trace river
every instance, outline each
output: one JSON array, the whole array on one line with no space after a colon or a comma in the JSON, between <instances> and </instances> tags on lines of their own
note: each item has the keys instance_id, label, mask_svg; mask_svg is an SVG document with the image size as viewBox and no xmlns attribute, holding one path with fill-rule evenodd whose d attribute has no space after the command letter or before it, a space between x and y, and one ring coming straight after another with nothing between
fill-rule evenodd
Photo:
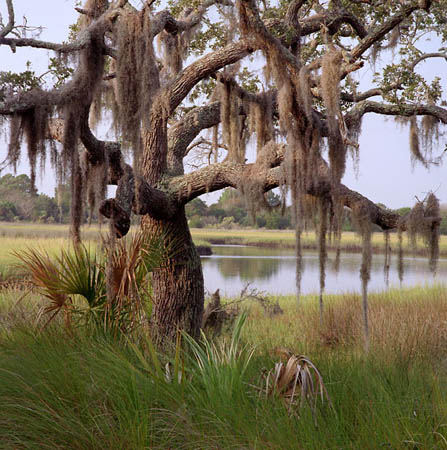
<instances>
[{"instance_id":1,"label":"river","mask_svg":"<svg viewBox=\"0 0 447 450\"><path fill-rule=\"evenodd\" d=\"M210 292L214 292L218 287L222 295L233 296L239 294L246 284L251 282L251 287L273 294L295 294L295 258L293 250L283 249L271 249L243 246L218 245L212 247L213 255L202 257L205 287ZM340 267L338 274L334 269L334 254L329 252L326 275L326 293L360 292L361 287L359 273L361 262L361 255L353 253L342 253ZM427 257L404 257L405 272L402 287L408 287L435 283L447 280L447 259L440 259L435 277L429 270ZM397 257L393 255L391 261L388 287L384 275L384 255L373 255L369 291L381 291L390 287L400 287L397 269ZM319 289L319 272L318 253L310 251L306 251L303 256L304 264L304 270L302 278L302 293L316 293Z\"/></svg>"}]
</instances>

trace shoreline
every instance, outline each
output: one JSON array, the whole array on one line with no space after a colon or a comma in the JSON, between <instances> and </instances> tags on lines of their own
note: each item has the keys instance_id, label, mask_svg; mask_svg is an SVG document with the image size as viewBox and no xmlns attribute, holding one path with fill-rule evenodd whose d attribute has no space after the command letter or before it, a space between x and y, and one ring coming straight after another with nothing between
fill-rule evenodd
<instances>
[{"instance_id":1,"label":"shoreline","mask_svg":"<svg viewBox=\"0 0 447 450\"><path fill-rule=\"evenodd\" d=\"M269 231L261 230L233 230L211 229L201 228L203 229L191 229L191 233L194 241L200 241L201 247L209 243L209 246L218 245L242 245L260 248L272 248L295 249L294 233L290 231L276 230ZM362 247L360 238L353 232L346 232L342 237L340 248L342 252L355 253L362 253ZM422 241L419 241L416 249L411 248L408 239L404 238L403 245L403 252L404 256L428 256L428 250ZM303 233L302 242L302 246L303 250L309 250L318 251L317 240L314 232ZM374 233L372 241L372 250L373 254L384 254L385 252L383 237L383 233ZM447 257L447 236L441 236L439 248L439 256L444 258ZM395 233L390 236L391 255L396 255L398 252L397 239L397 234ZM327 241L327 251L336 251L336 246Z\"/></svg>"}]
</instances>

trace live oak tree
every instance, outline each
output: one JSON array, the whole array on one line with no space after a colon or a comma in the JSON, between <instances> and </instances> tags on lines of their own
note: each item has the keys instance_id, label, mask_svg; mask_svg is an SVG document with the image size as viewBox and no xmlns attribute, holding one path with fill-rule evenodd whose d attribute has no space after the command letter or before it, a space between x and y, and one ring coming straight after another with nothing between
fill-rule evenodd
<instances>
[{"instance_id":1,"label":"live oak tree","mask_svg":"<svg viewBox=\"0 0 447 450\"><path fill-rule=\"evenodd\" d=\"M202 194L231 186L242 191L252 212L266 205L265 192L280 186L284 199L290 191L296 225L298 294L302 269L300 237L305 220L312 219L318 226L320 262L320 305L323 312L327 234L339 239L343 210L348 207L353 213L364 245L361 272L366 334L367 330L367 290L371 261L371 223L388 230L407 231L413 236L421 233L429 244L432 268L436 265L439 224L439 203L432 193L404 218L380 207L341 183L348 152L357 157L362 118L367 113L396 116L409 126L412 157L427 166L432 162L440 126L447 123L447 109L442 107L442 89L438 78L430 83L417 73L421 63L431 58L447 58L446 50L425 54L417 48L422 34L430 33L442 42L447 38L445 1L425 0L180 0L139 2L138 9L131 1L86 0L68 43L45 42L16 33L13 0L6 0L8 19L0 31L0 44L15 49L22 46L55 51L51 66L58 79L46 90L32 74L1 73L0 114L9 121L8 164L17 164L23 136L34 182L37 161L49 152L58 178L72 180L72 238L78 243L83 203L87 201L109 219L116 236L123 237L129 230L131 214L141 215L141 230L181 244L181 251L173 252L162 269L154 273L152 328L157 339L173 339L179 327L197 337L203 312L204 290L201 263L191 238L185 214L185 204ZM367 62L373 63L380 51L394 47L394 61L372 80L376 87L361 93L355 76ZM113 120L117 141L101 141L94 135L94 122ZM189 173L184 173L184 160L196 153L208 163ZM256 161L248 164L246 151L249 141L256 147ZM107 185L117 185L115 198L104 199ZM250 68L263 65L263 75L256 76Z\"/></svg>"}]
</instances>

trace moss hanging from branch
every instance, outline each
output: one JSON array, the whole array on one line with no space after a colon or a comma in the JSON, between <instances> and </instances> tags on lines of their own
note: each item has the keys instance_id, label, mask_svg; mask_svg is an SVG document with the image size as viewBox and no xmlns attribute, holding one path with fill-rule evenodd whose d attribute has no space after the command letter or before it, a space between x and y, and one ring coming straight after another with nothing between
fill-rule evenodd
<instances>
[{"instance_id":1,"label":"moss hanging from branch","mask_svg":"<svg viewBox=\"0 0 447 450\"><path fill-rule=\"evenodd\" d=\"M299 96L301 101L302 107L305 113L307 120L311 123L313 123L312 110L312 98L313 98L311 90L311 80L309 68L307 66L303 66L300 70L299 77Z\"/></svg>"},{"instance_id":2,"label":"moss hanging from branch","mask_svg":"<svg viewBox=\"0 0 447 450\"><path fill-rule=\"evenodd\" d=\"M367 352L369 345L369 340L368 293L368 284L370 280L372 256L371 234L371 217L368 207L360 203L352 208L354 221L355 224L362 241L362 262L360 270L360 277L362 285L362 306L364 330L365 346Z\"/></svg>"},{"instance_id":3,"label":"moss hanging from branch","mask_svg":"<svg viewBox=\"0 0 447 450\"><path fill-rule=\"evenodd\" d=\"M321 139L319 131L313 122L307 118L300 101L303 95L307 95L309 104L309 86L303 83L310 83L310 76L293 77L286 69L286 65L275 46L267 47L265 51L270 69L278 89L278 106L280 127L281 133L287 137L287 144L285 158L282 164L287 184L291 192L293 217L295 225L296 245L296 278L297 300L299 300L301 289L301 282L303 266L301 236L306 218L305 197L309 189L318 190L316 179L318 171L317 162L320 155L320 145ZM310 214L316 215L315 208ZM312 116L309 110L307 115ZM308 103L307 108L311 108Z\"/></svg>"},{"instance_id":4,"label":"moss hanging from branch","mask_svg":"<svg viewBox=\"0 0 447 450\"><path fill-rule=\"evenodd\" d=\"M230 84L231 83L225 83L220 84L220 104L221 108L220 112L222 128L222 133L223 141L227 148L228 152L230 151L231 139L231 101L232 90Z\"/></svg>"},{"instance_id":5,"label":"moss hanging from branch","mask_svg":"<svg viewBox=\"0 0 447 450\"><path fill-rule=\"evenodd\" d=\"M226 159L232 161L243 163L245 160L245 148L246 140L244 134L244 125L241 119L240 113L241 103L240 99L233 84L229 81L226 81L221 84L220 90L221 108L222 136L228 152Z\"/></svg>"},{"instance_id":6,"label":"moss hanging from branch","mask_svg":"<svg viewBox=\"0 0 447 450\"><path fill-rule=\"evenodd\" d=\"M318 200L319 212L318 237L319 266L319 281L320 285L319 296L320 318L320 322L323 323L323 316L324 308L323 299L325 287L326 274L327 252L326 239L327 241L327 227L329 208L328 200L324 197L320 197Z\"/></svg>"},{"instance_id":7,"label":"moss hanging from branch","mask_svg":"<svg viewBox=\"0 0 447 450\"><path fill-rule=\"evenodd\" d=\"M7 156L8 162L12 166L14 171L18 170L17 169L17 164L20 158L21 142L23 134L22 121L22 116L18 114L11 115L11 118L9 124L9 140Z\"/></svg>"},{"instance_id":8,"label":"moss hanging from branch","mask_svg":"<svg viewBox=\"0 0 447 450\"><path fill-rule=\"evenodd\" d=\"M398 229L398 259L397 266L398 276L401 286L402 284L404 275L404 271L403 250L403 232L401 226L399 226Z\"/></svg>"},{"instance_id":9,"label":"moss hanging from branch","mask_svg":"<svg viewBox=\"0 0 447 450\"><path fill-rule=\"evenodd\" d=\"M139 167L138 161L141 155L141 146L140 125L149 126L148 120L153 98L160 85L159 74L153 48L149 11L146 7L140 12L125 11L121 16L118 24L117 37L117 43L118 53L116 65L116 80L118 95L119 115L121 130L124 140L133 147L135 168Z\"/></svg>"},{"instance_id":10,"label":"moss hanging from branch","mask_svg":"<svg viewBox=\"0 0 447 450\"><path fill-rule=\"evenodd\" d=\"M265 92L258 95L255 101L248 101L247 103L249 114L249 131L256 134L256 144L257 152L259 152L267 142L271 141L274 137L273 114L273 109L272 107L273 101L271 92Z\"/></svg>"},{"instance_id":11,"label":"moss hanging from branch","mask_svg":"<svg viewBox=\"0 0 447 450\"><path fill-rule=\"evenodd\" d=\"M439 140L440 136L440 132L439 128L440 122L436 117L429 115L424 115L421 121L422 130L421 141L422 147L427 158L431 157L433 153L433 143L437 144Z\"/></svg>"},{"instance_id":12,"label":"moss hanging from branch","mask_svg":"<svg viewBox=\"0 0 447 450\"><path fill-rule=\"evenodd\" d=\"M409 237L413 250L415 250L417 245L417 238L422 238L429 252L429 266L431 271L436 272L439 255L439 228L440 208L439 201L433 193L430 193L424 201L418 201L410 212L407 218L407 229Z\"/></svg>"},{"instance_id":13,"label":"moss hanging from branch","mask_svg":"<svg viewBox=\"0 0 447 450\"><path fill-rule=\"evenodd\" d=\"M328 150L331 174L332 194L331 192L332 202L331 231L336 243L336 268L339 268L340 258L340 252L341 230L343 218L344 208L342 200L338 194L338 187L345 172L347 148L340 130L339 119L342 120L340 108L340 86L342 55L341 51L330 45L322 59L321 71L321 92L324 105L326 109L326 118L328 126Z\"/></svg>"},{"instance_id":14,"label":"moss hanging from branch","mask_svg":"<svg viewBox=\"0 0 447 450\"><path fill-rule=\"evenodd\" d=\"M361 135L363 115L351 122L348 131L348 149L350 153L354 166L354 170L358 175L359 168L360 152L359 141L360 133Z\"/></svg>"},{"instance_id":15,"label":"moss hanging from branch","mask_svg":"<svg viewBox=\"0 0 447 450\"><path fill-rule=\"evenodd\" d=\"M7 159L15 171L21 152L21 144L24 136L26 141L28 161L30 165L30 169L31 189L35 192L35 188L37 161L39 156L43 168L46 158L46 148L45 141L48 137L47 128L48 130L48 121L51 115L49 107L37 106L20 114L13 115L10 120L10 132Z\"/></svg>"},{"instance_id":16,"label":"moss hanging from branch","mask_svg":"<svg viewBox=\"0 0 447 450\"><path fill-rule=\"evenodd\" d=\"M83 152L82 159L82 164L81 164L85 179L85 185L86 197L89 208L89 223L91 223L94 215L97 215L100 225L102 222L102 215L98 213L98 208L102 201L106 198L108 179L108 167L109 165L107 160L97 164L91 164L89 161L87 152Z\"/></svg>"},{"instance_id":17,"label":"moss hanging from branch","mask_svg":"<svg viewBox=\"0 0 447 450\"><path fill-rule=\"evenodd\" d=\"M418 201L412 209L409 214L407 220L407 230L412 249L414 254L416 253L418 241L417 240L420 234L424 232L425 226L425 219L424 206L423 202Z\"/></svg>"},{"instance_id":18,"label":"moss hanging from branch","mask_svg":"<svg viewBox=\"0 0 447 450\"><path fill-rule=\"evenodd\" d=\"M237 186L244 196L247 207L252 217L255 222L256 214L259 210L270 210L272 206L268 203L264 189L264 175L266 171L272 167L277 158L276 153L276 144L272 141L270 141L258 151L256 162L250 166L245 170L243 178L240 179Z\"/></svg>"},{"instance_id":19,"label":"moss hanging from branch","mask_svg":"<svg viewBox=\"0 0 447 450\"><path fill-rule=\"evenodd\" d=\"M71 213L71 235L74 243L78 245L81 239L80 230L83 214L83 205L85 198L84 172L82 168L79 151L79 144L82 118L89 109L102 81L104 66L104 58L103 53L105 28L99 27L90 35L90 45L80 52L79 67L71 83L75 86L71 95L66 98L61 110L64 121L63 144L62 157L58 158L59 170L64 179L69 172L71 176L72 206ZM101 3L100 1L91 4L92 7Z\"/></svg>"},{"instance_id":20,"label":"moss hanging from branch","mask_svg":"<svg viewBox=\"0 0 447 450\"><path fill-rule=\"evenodd\" d=\"M81 241L81 235L80 228L82 223L84 198L83 173L80 162L79 150L77 147L72 155L71 160L71 213L70 234L74 244L79 245Z\"/></svg>"},{"instance_id":21,"label":"moss hanging from branch","mask_svg":"<svg viewBox=\"0 0 447 450\"><path fill-rule=\"evenodd\" d=\"M321 88L321 92L326 111L326 118L328 125L329 133L328 137L329 157L333 184L339 184L345 171L346 157L346 146L342 138L337 118L341 117L340 106L340 83L341 73L342 53L333 47L329 47L322 59Z\"/></svg>"},{"instance_id":22,"label":"moss hanging from branch","mask_svg":"<svg viewBox=\"0 0 447 450\"><path fill-rule=\"evenodd\" d=\"M390 234L389 230L385 230L383 234L384 236L385 255L384 256L384 278L387 289L389 285L389 276L391 260L391 251L390 238Z\"/></svg>"},{"instance_id":23,"label":"moss hanging from branch","mask_svg":"<svg viewBox=\"0 0 447 450\"><path fill-rule=\"evenodd\" d=\"M163 68L161 75L167 79L168 79L180 72L183 66L183 61L186 56L188 47L184 43L181 34L174 34L164 31L158 35L158 41L162 56L162 62Z\"/></svg>"},{"instance_id":24,"label":"moss hanging from branch","mask_svg":"<svg viewBox=\"0 0 447 450\"><path fill-rule=\"evenodd\" d=\"M39 155L43 164L46 158L46 153L45 140L48 135L47 131L48 127L48 122L50 114L48 108L42 107L36 107L28 111L22 116L22 125L27 144L28 154L28 160L30 164L31 174L30 176L32 189L35 191L36 171L37 158Z\"/></svg>"},{"instance_id":25,"label":"moss hanging from branch","mask_svg":"<svg viewBox=\"0 0 447 450\"><path fill-rule=\"evenodd\" d=\"M336 121L340 108L340 81L341 73L342 53L333 47L329 47L323 57L321 65L321 93L327 113L327 119L330 123L330 126L335 128L337 125Z\"/></svg>"},{"instance_id":26,"label":"moss hanging from branch","mask_svg":"<svg viewBox=\"0 0 447 450\"><path fill-rule=\"evenodd\" d=\"M430 193L427 198L425 209L425 216L427 220L424 231L425 241L429 249L429 265L431 272L436 273L437 265L439 258L439 249L440 227L439 222L432 219L440 217L440 206L439 201L433 193Z\"/></svg>"},{"instance_id":27,"label":"moss hanging from branch","mask_svg":"<svg viewBox=\"0 0 447 450\"><path fill-rule=\"evenodd\" d=\"M295 246L296 268L296 288L297 302L299 302L301 294L301 284L303 267L302 248L301 238L303 229L304 219L303 203L304 187L304 178L299 176L303 173L302 162L303 162L302 155L301 142L295 137L288 135L288 145L285 162L286 166L286 179L291 191L292 203L292 215L295 225Z\"/></svg>"},{"instance_id":28,"label":"moss hanging from branch","mask_svg":"<svg viewBox=\"0 0 447 450\"><path fill-rule=\"evenodd\" d=\"M427 168L427 162L421 151L420 140L420 133L417 118L416 116L412 116L410 120L409 143L410 144L411 158L413 165L416 161L422 164Z\"/></svg>"}]
</instances>

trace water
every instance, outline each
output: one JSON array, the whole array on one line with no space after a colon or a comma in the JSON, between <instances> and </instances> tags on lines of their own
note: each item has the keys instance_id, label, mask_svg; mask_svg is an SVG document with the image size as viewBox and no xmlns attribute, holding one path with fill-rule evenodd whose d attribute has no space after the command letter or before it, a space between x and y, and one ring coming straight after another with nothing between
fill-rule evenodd
<instances>
[{"instance_id":1,"label":"water","mask_svg":"<svg viewBox=\"0 0 447 450\"><path fill-rule=\"evenodd\" d=\"M205 288L210 292L214 292L219 287L221 293L230 296L237 295L250 282L251 287L274 294L295 294L295 259L293 250L259 248L243 246L212 246L213 256L202 257L205 284ZM328 259L326 275L326 293L360 292L361 286L359 274L361 263L361 254L342 253L339 274L334 271L334 254L330 253ZM404 280L401 286L406 287L442 282L447 279L447 259L440 259L436 276L429 271L427 258L419 257L405 257L404 262ZM318 256L316 252L306 251L303 256L305 266L302 278L302 294L319 292L319 269ZM383 269L384 255L373 255L369 291L380 291L387 288ZM392 255L389 277L389 287L400 287L397 270L397 257Z\"/></svg>"}]
</instances>

